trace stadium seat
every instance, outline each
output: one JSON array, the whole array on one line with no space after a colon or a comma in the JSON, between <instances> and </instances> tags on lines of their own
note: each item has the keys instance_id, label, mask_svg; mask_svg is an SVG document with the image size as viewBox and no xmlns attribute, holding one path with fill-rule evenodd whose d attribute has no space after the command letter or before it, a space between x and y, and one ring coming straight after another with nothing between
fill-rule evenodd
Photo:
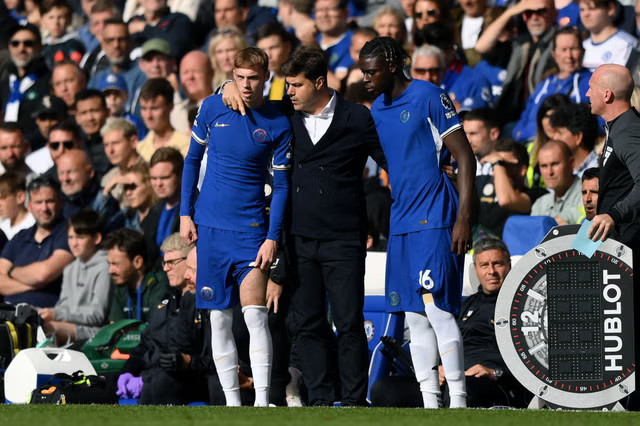
<instances>
[{"instance_id":1,"label":"stadium seat","mask_svg":"<svg viewBox=\"0 0 640 426\"><path fill-rule=\"evenodd\" d=\"M512 256L517 255L523 255L536 246L554 226L557 226L557 222L552 217L544 216L537 216L515 215L509 217L506 222L503 233L503 241L507 246Z\"/></svg>"}]
</instances>

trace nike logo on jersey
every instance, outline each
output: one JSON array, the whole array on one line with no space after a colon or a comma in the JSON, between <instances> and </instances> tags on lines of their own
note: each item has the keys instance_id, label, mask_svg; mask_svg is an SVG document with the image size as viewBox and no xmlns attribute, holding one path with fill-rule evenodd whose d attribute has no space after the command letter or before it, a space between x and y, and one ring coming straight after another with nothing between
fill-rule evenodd
<instances>
[{"instance_id":1,"label":"nike logo on jersey","mask_svg":"<svg viewBox=\"0 0 640 426\"><path fill-rule=\"evenodd\" d=\"M219 123L217 122L216 121L215 126L216 128L221 127L227 127L231 125L229 124Z\"/></svg>"}]
</instances>

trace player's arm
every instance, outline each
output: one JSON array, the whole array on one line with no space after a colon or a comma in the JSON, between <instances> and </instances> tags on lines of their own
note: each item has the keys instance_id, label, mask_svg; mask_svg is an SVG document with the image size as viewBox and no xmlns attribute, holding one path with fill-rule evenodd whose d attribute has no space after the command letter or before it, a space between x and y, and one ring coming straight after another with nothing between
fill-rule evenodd
<instances>
[{"instance_id":1,"label":"player's arm","mask_svg":"<svg viewBox=\"0 0 640 426\"><path fill-rule=\"evenodd\" d=\"M181 192L180 215L180 234L184 241L189 244L193 243L197 238L197 233L193 218L195 203L197 196L197 185L201 163L203 157L205 152L209 136L208 119L208 103L209 97L202 104L193 126L190 144L188 152L185 158L183 171Z\"/></svg>"},{"instance_id":2,"label":"player's arm","mask_svg":"<svg viewBox=\"0 0 640 426\"><path fill-rule=\"evenodd\" d=\"M458 164L457 186L459 194L459 203L457 215L452 234L452 244L451 251L461 255L465 253L470 248L471 240L470 217L471 217L474 177L476 172L476 164L474 155L464 132L461 127L446 135L442 140L452 154Z\"/></svg>"}]
</instances>

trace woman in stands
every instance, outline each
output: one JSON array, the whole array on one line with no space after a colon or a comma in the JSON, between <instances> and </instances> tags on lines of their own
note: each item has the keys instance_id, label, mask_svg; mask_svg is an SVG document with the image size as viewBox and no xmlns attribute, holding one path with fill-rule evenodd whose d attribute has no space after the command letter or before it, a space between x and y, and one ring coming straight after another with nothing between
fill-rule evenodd
<instances>
[{"instance_id":1,"label":"woman in stands","mask_svg":"<svg viewBox=\"0 0 640 426\"><path fill-rule=\"evenodd\" d=\"M227 80L233 79L233 63L235 55L241 50L248 47L248 43L240 31L235 27L229 27L223 29L215 36L211 40L209 44L208 51L209 57L211 61L214 72L213 87L219 87Z\"/></svg>"},{"instance_id":2,"label":"woman in stands","mask_svg":"<svg viewBox=\"0 0 640 426\"><path fill-rule=\"evenodd\" d=\"M138 163L125 171L123 189L129 208L125 213L125 227L141 232L143 232L141 224L147 216L151 208L157 200L155 193L152 188L150 180L149 166L145 163Z\"/></svg>"}]
</instances>

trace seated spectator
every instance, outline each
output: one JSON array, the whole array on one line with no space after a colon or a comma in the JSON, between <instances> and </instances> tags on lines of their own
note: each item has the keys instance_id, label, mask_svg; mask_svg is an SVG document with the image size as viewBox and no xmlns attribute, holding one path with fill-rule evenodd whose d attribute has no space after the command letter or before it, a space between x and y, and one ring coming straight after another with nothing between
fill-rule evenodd
<instances>
[{"instance_id":1,"label":"seated spectator","mask_svg":"<svg viewBox=\"0 0 640 426\"><path fill-rule=\"evenodd\" d=\"M85 47L78 37L77 33L73 32L68 33L67 30L71 22L72 12L71 7L66 0L45 0L40 4L41 24L41 28L44 33L48 34L43 40L44 47L42 53L47 64L51 69L54 63L68 60L79 64L85 52Z\"/></svg>"},{"instance_id":2,"label":"seated spectator","mask_svg":"<svg viewBox=\"0 0 640 426\"><path fill-rule=\"evenodd\" d=\"M84 149L89 156L92 165L95 172L100 179L110 168L110 164L108 159L105 154L100 130L105 123L108 116L108 112L105 99L100 91L93 89L88 89L77 93L75 97L76 105L76 121L81 128L83 133L83 141Z\"/></svg>"},{"instance_id":3,"label":"seated spectator","mask_svg":"<svg viewBox=\"0 0 640 426\"><path fill-rule=\"evenodd\" d=\"M123 189L123 184L126 183L124 171L138 163L144 163L144 161L137 152L136 148L138 143L135 124L123 118L110 118L102 128L101 131L105 153L110 162L113 167L109 171L101 180L101 186L105 194L109 194L120 203L121 210L128 206Z\"/></svg>"},{"instance_id":4,"label":"seated spectator","mask_svg":"<svg viewBox=\"0 0 640 426\"><path fill-rule=\"evenodd\" d=\"M462 49L467 60L469 66L474 67L481 60L481 55L475 50L475 46L480 35L504 10L504 8L499 8L489 7L488 0L466 0L459 2L461 8L453 10L453 27L454 43Z\"/></svg>"},{"instance_id":5,"label":"seated spectator","mask_svg":"<svg viewBox=\"0 0 640 426\"><path fill-rule=\"evenodd\" d=\"M580 179L573 174L573 157L570 149L565 143L552 140L542 146L538 154L538 161L541 173L547 187L552 191L540 197L532 206L531 215L536 216L549 216L554 218L559 225L572 224L577 223L580 216L580 208L582 204Z\"/></svg>"},{"instance_id":6,"label":"seated spectator","mask_svg":"<svg viewBox=\"0 0 640 426\"><path fill-rule=\"evenodd\" d=\"M165 78L154 78L147 81L144 85L140 93L140 100L142 117L146 126L149 130L148 134L139 144L137 148L138 152L146 161L150 161L151 157L156 150L162 147L172 147L178 149L184 158L187 153L190 141L190 137L183 133L176 131L172 126L170 120L170 116L173 105L173 101L174 91L170 83Z\"/></svg>"},{"instance_id":7,"label":"seated spectator","mask_svg":"<svg viewBox=\"0 0 640 426\"><path fill-rule=\"evenodd\" d=\"M195 307L196 249L192 246L187 246L176 232L163 242L162 248L165 252L163 264L171 286L161 304L153 307L148 326L142 333L140 345L135 348L126 362L118 379L118 395L122 398L139 398L139 404L186 404L193 401L208 401L215 405L224 405L224 397L216 375L210 348L210 327L208 323L208 316L199 314Z\"/></svg>"},{"instance_id":8,"label":"seated spectator","mask_svg":"<svg viewBox=\"0 0 640 426\"><path fill-rule=\"evenodd\" d=\"M211 39L225 28L232 27L238 28L246 37L250 45L255 45L255 34L260 27L270 22L276 21L275 15L265 7L260 6L257 2L250 0L216 0L214 4L214 13L215 27L206 37L207 40Z\"/></svg>"},{"instance_id":9,"label":"seated spectator","mask_svg":"<svg viewBox=\"0 0 640 426\"><path fill-rule=\"evenodd\" d=\"M441 46L423 44L414 51L411 67L411 77L432 82L447 91L457 110L466 110L487 107L491 98L491 84L482 75L474 73L472 69L455 59L455 52L451 43L440 37L444 35L444 26L438 23L431 25L440 27L440 29L431 26L425 27L424 31L432 31L434 37L430 40L441 44Z\"/></svg>"},{"instance_id":10,"label":"seated spectator","mask_svg":"<svg viewBox=\"0 0 640 426\"><path fill-rule=\"evenodd\" d=\"M317 42L320 47L326 54L329 59L328 67L327 82L328 86L337 89L341 88L341 82L347 75L350 68L354 63L349 53L349 49L353 33L348 27L348 9L346 0L316 0L314 8L314 17L318 34L316 38Z\"/></svg>"},{"instance_id":11,"label":"seated spectator","mask_svg":"<svg viewBox=\"0 0 640 426\"><path fill-rule=\"evenodd\" d=\"M67 107L64 101L56 96L46 95L41 100L39 105L35 110L32 116L37 126L36 131L32 133L28 140L30 147L30 151L33 152L45 146L48 139L49 131L53 126L67 118Z\"/></svg>"},{"instance_id":12,"label":"seated spectator","mask_svg":"<svg viewBox=\"0 0 640 426\"><path fill-rule=\"evenodd\" d=\"M404 21L404 16L399 10L393 7L384 7L379 9L375 17L374 17L372 26L379 36L383 37L387 36L395 39L403 46L407 43L407 30Z\"/></svg>"},{"instance_id":13,"label":"seated spectator","mask_svg":"<svg viewBox=\"0 0 640 426\"><path fill-rule=\"evenodd\" d=\"M42 47L40 31L37 27L31 24L15 25L8 29L8 47L10 62L4 69L0 76L0 107L4 121L17 121L21 127L27 139L37 132L37 128L32 116L43 97L48 94L50 87L49 82L51 74L41 55Z\"/></svg>"},{"instance_id":14,"label":"seated spectator","mask_svg":"<svg viewBox=\"0 0 640 426\"><path fill-rule=\"evenodd\" d=\"M106 324L111 296L111 285L106 251L99 248L103 238L101 216L91 210L83 210L76 213L68 220L67 231L69 247L75 260L64 268L60 298L53 308L43 308L38 311L45 333L53 333L59 346L68 342L85 341L91 338Z\"/></svg>"},{"instance_id":15,"label":"seated spectator","mask_svg":"<svg viewBox=\"0 0 640 426\"><path fill-rule=\"evenodd\" d=\"M88 18L88 22L83 26L78 29L78 37L82 42L86 50L85 58L83 57L82 63L86 63L87 55L91 54L95 49L100 50L100 45L102 41L102 32L104 28L104 23L107 19L111 19L120 15L119 11L112 0L97 0L93 1L82 1L83 11Z\"/></svg>"},{"instance_id":16,"label":"seated spectator","mask_svg":"<svg viewBox=\"0 0 640 426\"><path fill-rule=\"evenodd\" d=\"M143 232L143 223L147 218L151 208L157 200L150 181L149 167L146 163L142 162L136 164L124 171L123 190L129 207L125 214L125 227Z\"/></svg>"},{"instance_id":17,"label":"seated spectator","mask_svg":"<svg viewBox=\"0 0 640 426\"><path fill-rule=\"evenodd\" d=\"M418 0L414 2L412 12L408 16L412 19L407 27L411 34L413 42L416 43L418 33L426 26L438 22L443 22L448 23L452 21L449 12L450 8L444 4L445 2L441 0Z\"/></svg>"},{"instance_id":18,"label":"seated spectator","mask_svg":"<svg viewBox=\"0 0 640 426\"><path fill-rule=\"evenodd\" d=\"M492 165L484 158L495 150L496 143L500 137L500 127L493 110L486 108L481 108L468 111L461 115L464 131L476 158L476 175L492 174Z\"/></svg>"},{"instance_id":19,"label":"seated spectator","mask_svg":"<svg viewBox=\"0 0 640 426\"><path fill-rule=\"evenodd\" d=\"M181 0L169 0L167 4L171 12L185 14L191 21L195 20L201 1ZM134 16L139 15L144 13L143 0L130 0L125 2L125 3L122 15L125 20L129 20Z\"/></svg>"},{"instance_id":20,"label":"seated spectator","mask_svg":"<svg viewBox=\"0 0 640 426\"><path fill-rule=\"evenodd\" d=\"M362 82L364 77L362 72L358 66L358 62L361 49L368 42L374 39L378 34L375 30L369 27L362 27L354 30L349 51L354 63L349 69L347 77L343 81L342 90L346 95L351 85Z\"/></svg>"},{"instance_id":21,"label":"seated spectator","mask_svg":"<svg viewBox=\"0 0 640 426\"><path fill-rule=\"evenodd\" d=\"M585 29L589 32L589 36L583 43L585 51L583 65L593 72L600 64L617 64L625 66L638 43L633 36L617 27L614 23L614 16L616 12L617 0L579 0L580 12L580 19Z\"/></svg>"},{"instance_id":22,"label":"seated spectator","mask_svg":"<svg viewBox=\"0 0 640 426\"><path fill-rule=\"evenodd\" d=\"M100 90L104 96L108 112L108 117L122 117L130 121L135 124L138 132L138 138L141 139L146 136L147 130L142 121L138 116L131 114L126 111L128 105L127 103L129 95L125 79L122 75L110 73L106 75L98 85L98 90Z\"/></svg>"},{"instance_id":23,"label":"seated spectator","mask_svg":"<svg viewBox=\"0 0 640 426\"><path fill-rule=\"evenodd\" d=\"M550 125L552 129L551 138L566 143L571 150L573 157L573 173L580 178L586 169L598 166L598 155L594 148L596 140L598 136L598 119L592 114L589 106L582 104L570 104L557 107L550 116Z\"/></svg>"},{"instance_id":24,"label":"seated spectator","mask_svg":"<svg viewBox=\"0 0 640 426\"><path fill-rule=\"evenodd\" d=\"M114 287L110 306L109 321L113 322L123 319L135 319L148 322L152 311L162 300L168 289L166 274L150 270L147 260L146 249L143 237L139 232L126 228L122 228L107 235L103 246L107 251L107 256L109 267L109 272L113 281Z\"/></svg>"},{"instance_id":25,"label":"seated spectator","mask_svg":"<svg viewBox=\"0 0 640 426\"><path fill-rule=\"evenodd\" d=\"M86 88L86 76L75 62L67 61L62 61L55 64L53 68L51 79L51 85L54 95L60 98L66 103L69 113L74 114L76 110L75 101L76 94L80 92Z\"/></svg>"},{"instance_id":26,"label":"seated spectator","mask_svg":"<svg viewBox=\"0 0 640 426\"><path fill-rule=\"evenodd\" d=\"M153 155L150 162L150 175L151 185L158 201L152 206L147 217L141 223L150 258L155 258L160 254L158 249L167 237L180 229L180 196L182 173L184 162L182 155L175 148L165 147L157 150Z\"/></svg>"},{"instance_id":27,"label":"seated spectator","mask_svg":"<svg viewBox=\"0 0 640 426\"><path fill-rule=\"evenodd\" d=\"M0 229L9 241L20 231L32 227L35 223L35 219L25 206L26 196L26 180L24 175L13 173L15 172L6 172L0 176Z\"/></svg>"},{"instance_id":28,"label":"seated spectator","mask_svg":"<svg viewBox=\"0 0 640 426\"><path fill-rule=\"evenodd\" d=\"M190 19L185 15L181 13L172 13L167 4L167 0L159 0L155 1L145 1L142 3L144 10L143 14L133 16L128 22L128 28L135 45L140 46L150 39L159 38L167 41L172 48L172 55L180 60L192 47L192 24Z\"/></svg>"},{"instance_id":29,"label":"seated spectator","mask_svg":"<svg viewBox=\"0 0 640 426\"><path fill-rule=\"evenodd\" d=\"M599 181L598 168L594 167L585 170L581 177L582 183L582 200L585 213L585 218L588 220L592 220L597 211L599 187Z\"/></svg>"},{"instance_id":30,"label":"seated spectator","mask_svg":"<svg viewBox=\"0 0 640 426\"><path fill-rule=\"evenodd\" d=\"M309 46L315 44L317 31L314 20L311 15L313 8L314 0L280 0L278 3L278 16L279 20L288 31L295 35L296 39L300 41L303 45Z\"/></svg>"},{"instance_id":31,"label":"seated spectator","mask_svg":"<svg viewBox=\"0 0 640 426\"><path fill-rule=\"evenodd\" d=\"M17 122L4 122L0 124L0 175L8 171L13 172L27 176L33 173L25 162L26 154L29 150L28 142L25 141L22 131Z\"/></svg>"},{"instance_id":32,"label":"seated spectator","mask_svg":"<svg viewBox=\"0 0 640 426\"><path fill-rule=\"evenodd\" d=\"M190 136L192 127L189 122L188 115L189 111L194 108L198 108L203 100L207 97L213 94L212 82L214 73L209 59L206 54L200 51L191 51L185 55L180 63L179 72L180 82L186 96L183 100L174 104L170 117L170 122L175 129Z\"/></svg>"},{"instance_id":33,"label":"seated spectator","mask_svg":"<svg viewBox=\"0 0 640 426\"><path fill-rule=\"evenodd\" d=\"M513 130L513 138L518 142L529 142L536 136L536 118L539 107L546 97L557 93L566 94L575 103L588 103L586 93L589 88L589 81L592 73L582 67L582 59L584 52L581 43L580 33L572 27L566 27L557 31L553 37L551 54L558 66L558 72L549 76L538 84L535 91L530 95L523 112Z\"/></svg>"},{"instance_id":34,"label":"seated spectator","mask_svg":"<svg viewBox=\"0 0 640 426\"><path fill-rule=\"evenodd\" d=\"M61 215L62 203L59 186L54 180L46 177L38 177L31 181L27 188L27 207L35 219L35 225L16 234L0 253L0 295L4 296L4 301L12 304L27 303L37 307L52 307L57 301L60 293L62 273L65 266L72 262L73 258L68 246L66 235L66 225Z\"/></svg>"},{"instance_id":35,"label":"seated spectator","mask_svg":"<svg viewBox=\"0 0 640 426\"><path fill-rule=\"evenodd\" d=\"M229 28L219 28L219 32L210 40L207 51L214 71L213 84L214 89L220 86L226 81L233 79L234 58L237 53L248 46L248 44L242 33L234 26Z\"/></svg>"},{"instance_id":36,"label":"seated spectator","mask_svg":"<svg viewBox=\"0 0 640 426\"><path fill-rule=\"evenodd\" d=\"M258 29L256 36L256 46L264 51L269 56L269 68L270 76L269 80L265 83L264 90L265 99L274 100L282 100L285 93L285 79L280 69L282 65L289 57L293 49L293 42L289 34L280 23L274 22L266 24Z\"/></svg>"},{"instance_id":37,"label":"seated spectator","mask_svg":"<svg viewBox=\"0 0 640 426\"><path fill-rule=\"evenodd\" d=\"M79 128L72 119L67 119L59 123L52 127L49 133L49 139L46 146L36 151L31 153L26 157L25 162L30 165L34 172L44 175L58 182L58 175L56 166L56 162L64 152L76 148L80 149L83 147Z\"/></svg>"},{"instance_id":38,"label":"seated spectator","mask_svg":"<svg viewBox=\"0 0 640 426\"><path fill-rule=\"evenodd\" d=\"M88 208L96 212L105 220L106 230L113 229L114 220L122 219L119 214L119 206L116 200L102 192L95 173L88 156L85 152L79 149L71 149L60 156L57 162L57 170L64 201L63 210L63 217L68 219L81 209Z\"/></svg>"}]
</instances>

